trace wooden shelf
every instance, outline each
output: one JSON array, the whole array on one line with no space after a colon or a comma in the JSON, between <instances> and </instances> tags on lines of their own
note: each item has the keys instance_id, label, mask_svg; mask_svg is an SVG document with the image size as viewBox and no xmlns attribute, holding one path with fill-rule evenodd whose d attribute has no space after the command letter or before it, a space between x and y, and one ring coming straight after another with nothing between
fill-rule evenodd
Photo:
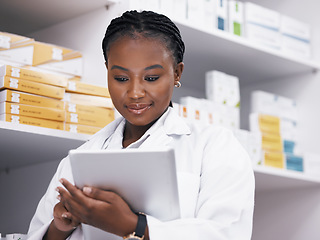
<instances>
[{"instance_id":1,"label":"wooden shelf","mask_svg":"<svg viewBox=\"0 0 320 240\"><path fill-rule=\"evenodd\" d=\"M0 121L0 165L0 171L13 168L21 167L37 163L58 160L66 156L69 150L78 147L88 139L90 135L72 133L64 131L45 128Z\"/></svg>"},{"instance_id":2,"label":"wooden shelf","mask_svg":"<svg viewBox=\"0 0 320 240\"><path fill-rule=\"evenodd\" d=\"M255 166L254 168L256 184L256 191L259 192L271 191L282 190L294 189L301 188L316 187L320 188L320 178L316 178L299 172L288 170L262 166Z\"/></svg>"},{"instance_id":3,"label":"wooden shelf","mask_svg":"<svg viewBox=\"0 0 320 240\"><path fill-rule=\"evenodd\" d=\"M304 59L285 54L278 49L274 49L251 41L243 37L236 36L224 31L216 30L209 31L209 30L195 28L187 22L181 22L175 21L180 30L186 45L185 64L186 65L182 80L187 79L184 83L189 87L204 91L204 87L205 72L211 70L219 70L239 77L241 84L250 84L259 81L267 81L280 79L286 77L295 76L301 74L311 73L320 69L320 63L312 60Z\"/></svg>"}]
</instances>

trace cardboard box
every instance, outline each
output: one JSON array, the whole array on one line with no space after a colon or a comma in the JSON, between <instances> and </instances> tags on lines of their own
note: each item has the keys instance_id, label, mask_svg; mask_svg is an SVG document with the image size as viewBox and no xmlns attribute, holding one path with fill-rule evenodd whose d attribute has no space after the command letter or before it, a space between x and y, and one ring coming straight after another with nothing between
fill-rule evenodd
<instances>
[{"instance_id":1,"label":"cardboard box","mask_svg":"<svg viewBox=\"0 0 320 240\"><path fill-rule=\"evenodd\" d=\"M8 90L3 90L1 91L0 92L0 102L10 102L36 106L40 107L51 108L59 110L64 110L65 108L65 104L63 101L54 99L52 98L44 97L37 95L20 92L16 91Z\"/></svg>"},{"instance_id":2,"label":"cardboard box","mask_svg":"<svg viewBox=\"0 0 320 240\"><path fill-rule=\"evenodd\" d=\"M39 66L39 67L55 71L74 75L81 76L83 68L82 57L81 53L70 49L54 45L35 41L36 42L27 42L29 43L19 45L13 48L7 49L0 49L0 58L10 61L20 63L27 66Z\"/></svg>"},{"instance_id":3,"label":"cardboard box","mask_svg":"<svg viewBox=\"0 0 320 240\"><path fill-rule=\"evenodd\" d=\"M65 119L65 112L62 110L53 109L53 108L38 107L30 105L19 104L6 102L2 102L4 103L0 103L0 114L11 114L23 116L33 117L37 118L53 120L58 121L64 121Z\"/></svg>"},{"instance_id":4,"label":"cardboard box","mask_svg":"<svg viewBox=\"0 0 320 240\"><path fill-rule=\"evenodd\" d=\"M77 133L92 135L96 133L97 132L102 129L101 127L89 126L88 125L72 124L66 123L65 126L65 131L67 131Z\"/></svg>"},{"instance_id":5,"label":"cardboard box","mask_svg":"<svg viewBox=\"0 0 320 240\"><path fill-rule=\"evenodd\" d=\"M206 97L210 100L222 104L233 107L240 107L240 98L239 79L235 76L229 75L225 73L215 70L213 71L206 72L205 82L206 92Z\"/></svg>"},{"instance_id":6,"label":"cardboard box","mask_svg":"<svg viewBox=\"0 0 320 240\"><path fill-rule=\"evenodd\" d=\"M0 63L0 77L6 76L21 79L28 80L41 83L46 84L62 87L67 87L68 79L59 75L55 75L41 72L32 70L15 67L8 65L1 65Z\"/></svg>"},{"instance_id":7,"label":"cardboard box","mask_svg":"<svg viewBox=\"0 0 320 240\"><path fill-rule=\"evenodd\" d=\"M285 156L284 154L280 152L264 151L263 154L263 165L273 167L284 169L285 167Z\"/></svg>"},{"instance_id":8,"label":"cardboard box","mask_svg":"<svg viewBox=\"0 0 320 240\"><path fill-rule=\"evenodd\" d=\"M3 114L1 115L0 116L0 121L5 121L14 123L19 124L23 124L41 127L48 128L56 129L60 130L64 130L64 123L62 122L44 119L29 117L25 116L21 116L9 114Z\"/></svg>"},{"instance_id":9,"label":"cardboard box","mask_svg":"<svg viewBox=\"0 0 320 240\"><path fill-rule=\"evenodd\" d=\"M74 113L66 112L66 123L77 123L77 124L93 126L99 127L103 127L105 126L114 120L114 111L110 109L109 109L107 115L99 116L101 115L96 115L81 113Z\"/></svg>"},{"instance_id":10,"label":"cardboard box","mask_svg":"<svg viewBox=\"0 0 320 240\"><path fill-rule=\"evenodd\" d=\"M263 132L261 133L262 139L262 149L266 151L270 151L283 152L283 142L281 136L276 134L264 133Z\"/></svg>"},{"instance_id":11,"label":"cardboard box","mask_svg":"<svg viewBox=\"0 0 320 240\"><path fill-rule=\"evenodd\" d=\"M229 1L228 12L228 14L229 32L235 35L242 36L244 36L244 6L242 2L231 0L233 1Z\"/></svg>"},{"instance_id":12,"label":"cardboard box","mask_svg":"<svg viewBox=\"0 0 320 240\"><path fill-rule=\"evenodd\" d=\"M8 49L12 48L29 43L34 42L34 39L23 36L18 35L10 33L4 32L0 32L0 51L4 49ZM1 55L0 53L0 57L1 59Z\"/></svg>"},{"instance_id":13,"label":"cardboard box","mask_svg":"<svg viewBox=\"0 0 320 240\"><path fill-rule=\"evenodd\" d=\"M39 95L59 99L63 99L65 93L65 89L60 87L44 84L31 81L8 77L6 76L4 77L0 77L0 90L3 89L8 89L20 91Z\"/></svg>"},{"instance_id":14,"label":"cardboard box","mask_svg":"<svg viewBox=\"0 0 320 240\"><path fill-rule=\"evenodd\" d=\"M255 132L262 132L267 133L276 134L280 135L280 118L276 116L268 115L265 114L251 113L249 117L249 119L250 131Z\"/></svg>"},{"instance_id":15,"label":"cardboard box","mask_svg":"<svg viewBox=\"0 0 320 240\"><path fill-rule=\"evenodd\" d=\"M69 80L68 85L66 91L68 92L84 94L92 95L97 96L106 97L110 97L110 95L108 89L105 87L94 85L82 82Z\"/></svg>"},{"instance_id":16,"label":"cardboard box","mask_svg":"<svg viewBox=\"0 0 320 240\"><path fill-rule=\"evenodd\" d=\"M100 107L84 105L77 104L71 103L66 103L65 107L66 111L71 113L86 114L90 114L94 116L104 116L109 114L110 110L110 109Z\"/></svg>"},{"instance_id":17,"label":"cardboard box","mask_svg":"<svg viewBox=\"0 0 320 240\"><path fill-rule=\"evenodd\" d=\"M65 95L63 101L73 103L82 105L95 106L107 108L114 108L111 98L103 97L88 95L72 93L65 93Z\"/></svg>"}]
</instances>

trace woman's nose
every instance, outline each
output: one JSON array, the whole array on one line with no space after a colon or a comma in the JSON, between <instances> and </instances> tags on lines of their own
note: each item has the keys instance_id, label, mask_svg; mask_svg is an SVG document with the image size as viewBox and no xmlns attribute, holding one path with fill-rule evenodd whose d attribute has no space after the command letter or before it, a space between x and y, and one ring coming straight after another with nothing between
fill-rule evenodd
<instances>
[{"instance_id":1,"label":"woman's nose","mask_svg":"<svg viewBox=\"0 0 320 240\"><path fill-rule=\"evenodd\" d=\"M128 90L128 96L133 99L139 99L144 97L146 93L143 83L138 79L130 79L132 80Z\"/></svg>"}]
</instances>

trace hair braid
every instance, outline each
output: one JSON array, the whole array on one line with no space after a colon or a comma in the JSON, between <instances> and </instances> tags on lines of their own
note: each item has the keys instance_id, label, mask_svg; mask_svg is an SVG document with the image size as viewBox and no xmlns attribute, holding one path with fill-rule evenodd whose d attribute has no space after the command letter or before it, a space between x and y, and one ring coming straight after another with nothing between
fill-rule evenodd
<instances>
[{"instance_id":1,"label":"hair braid","mask_svg":"<svg viewBox=\"0 0 320 240\"><path fill-rule=\"evenodd\" d=\"M107 63L107 56L110 46L114 41L120 37L127 36L134 38L140 35L147 37L154 38L158 39L163 42L172 53L173 56L176 63L179 63L183 61L183 57L185 50L185 46L183 41L179 30L175 24L167 17L161 14L156 13L151 11L145 11L139 12L135 11L128 11L122 14L123 15L112 20L106 31L105 36L102 43L102 47L105 60Z\"/></svg>"}]
</instances>

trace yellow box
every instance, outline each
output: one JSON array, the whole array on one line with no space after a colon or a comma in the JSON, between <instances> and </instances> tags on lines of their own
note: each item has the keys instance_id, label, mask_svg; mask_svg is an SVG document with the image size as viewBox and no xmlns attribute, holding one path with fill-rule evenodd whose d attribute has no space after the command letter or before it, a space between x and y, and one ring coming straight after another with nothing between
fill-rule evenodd
<instances>
[{"instance_id":1,"label":"yellow box","mask_svg":"<svg viewBox=\"0 0 320 240\"><path fill-rule=\"evenodd\" d=\"M103 128L99 127L91 126L86 125L74 124L65 123L65 131L67 131L77 133L93 135L94 134Z\"/></svg>"},{"instance_id":2,"label":"yellow box","mask_svg":"<svg viewBox=\"0 0 320 240\"><path fill-rule=\"evenodd\" d=\"M20 91L39 95L59 99L63 99L65 91L65 89L60 87L45 84L34 82L27 80L18 79L5 76L6 77L0 77L0 90L3 89L7 89L16 90Z\"/></svg>"},{"instance_id":3,"label":"yellow box","mask_svg":"<svg viewBox=\"0 0 320 240\"><path fill-rule=\"evenodd\" d=\"M277 151L282 152L283 150L283 142L281 137L282 136L278 134L274 134L264 133L262 131L262 149L268 151Z\"/></svg>"},{"instance_id":4,"label":"yellow box","mask_svg":"<svg viewBox=\"0 0 320 240\"><path fill-rule=\"evenodd\" d=\"M27 69L16 67L15 67L8 65L1 65L0 63L0 77L5 76L17 78L47 84L67 88L68 78L64 77L60 75L56 75Z\"/></svg>"},{"instance_id":5,"label":"yellow box","mask_svg":"<svg viewBox=\"0 0 320 240\"><path fill-rule=\"evenodd\" d=\"M10 33L4 32L0 32L0 50L3 49L8 49L16 47L16 46L25 44L29 43L34 42L34 39L23 36L18 35Z\"/></svg>"},{"instance_id":6,"label":"yellow box","mask_svg":"<svg viewBox=\"0 0 320 240\"><path fill-rule=\"evenodd\" d=\"M12 114L17 115L26 116L44 119L48 119L58 121L64 121L65 119L65 113L63 110L59 110L51 108L40 107L29 105L20 104L5 102L1 103L0 104L0 114Z\"/></svg>"},{"instance_id":7,"label":"yellow box","mask_svg":"<svg viewBox=\"0 0 320 240\"><path fill-rule=\"evenodd\" d=\"M68 85L66 91L68 92L84 94L92 95L97 96L106 97L110 97L110 95L108 89L105 87L94 85L73 80L69 80Z\"/></svg>"},{"instance_id":8,"label":"yellow box","mask_svg":"<svg viewBox=\"0 0 320 240\"><path fill-rule=\"evenodd\" d=\"M109 109L107 115L102 115L82 114L66 112L66 123L77 123L77 124L93 126L99 127L103 127L105 126L114 120L114 111L110 109Z\"/></svg>"},{"instance_id":9,"label":"yellow box","mask_svg":"<svg viewBox=\"0 0 320 240\"><path fill-rule=\"evenodd\" d=\"M30 117L25 116L21 116L9 114L4 114L0 115L0 121L5 121L20 124L30 125L35 126L49 128L61 130L64 130L64 123L62 122L50 120L43 119Z\"/></svg>"},{"instance_id":10,"label":"yellow box","mask_svg":"<svg viewBox=\"0 0 320 240\"><path fill-rule=\"evenodd\" d=\"M275 133L279 134L280 132L280 118L275 116L267 115L263 114L259 114L259 127L261 132L271 133Z\"/></svg>"},{"instance_id":11,"label":"yellow box","mask_svg":"<svg viewBox=\"0 0 320 240\"><path fill-rule=\"evenodd\" d=\"M279 152L265 151L263 154L263 161L265 166L267 166L279 168L284 169L285 167L285 157L283 153Z\"/></svg>"},{"instance_id":12,"label":"yellow box","mask_svg":"<svg viewBox=\"0 0 320 240\"><path fill-rule=\"evenodd\" d=\"M63 101L51 98L41 96L32 94L25 93L17 91L7 90L3 90L1 91L0 92L0 102L10 102L17 103L42 107L52 108L60 110L65 110L65 104Z\"/></svg>"},{"instance_id":13,"label":"yellow box","mask_svg":"<svg viewBox=\"0 0 320 240\"><path fill-rule=\"evenodd\" d=\"M65 97L64 97L63 101L73 103L82 105L95 106L107 108L114 108L111 98L103 97L88 95L72 93L65 93Z\"/></svg>"},{"instance_id":14,"label":"yellow box","mask_svg":"<svg viewBox=\"0 0 320 240\"><path fill-rule=\"evenodd\" d=\"M65 73L78 76L82 76L83 67L82 58L82 54L77 51L59 46L54 45L35 41L31 42L26 42L26 44L20 44L10 48L11 49L0 49L0 58L6 60L20 63L26 66L38 66L42 68L58 72Z\"/></svg>"},{"instance_id":15,"label":"yellow box","mask_svg":"<svg viewBox=\"0 0 320 240\"><path fill-rule=\"evenodd\" d=\"M66 111L71 113L86 114L90 114L96 116L101 116L108 115L110 111L110 109L100 107L84 105L77 104L71 103L65 103L65 109Z\"/></svg>"}]
</instances>

